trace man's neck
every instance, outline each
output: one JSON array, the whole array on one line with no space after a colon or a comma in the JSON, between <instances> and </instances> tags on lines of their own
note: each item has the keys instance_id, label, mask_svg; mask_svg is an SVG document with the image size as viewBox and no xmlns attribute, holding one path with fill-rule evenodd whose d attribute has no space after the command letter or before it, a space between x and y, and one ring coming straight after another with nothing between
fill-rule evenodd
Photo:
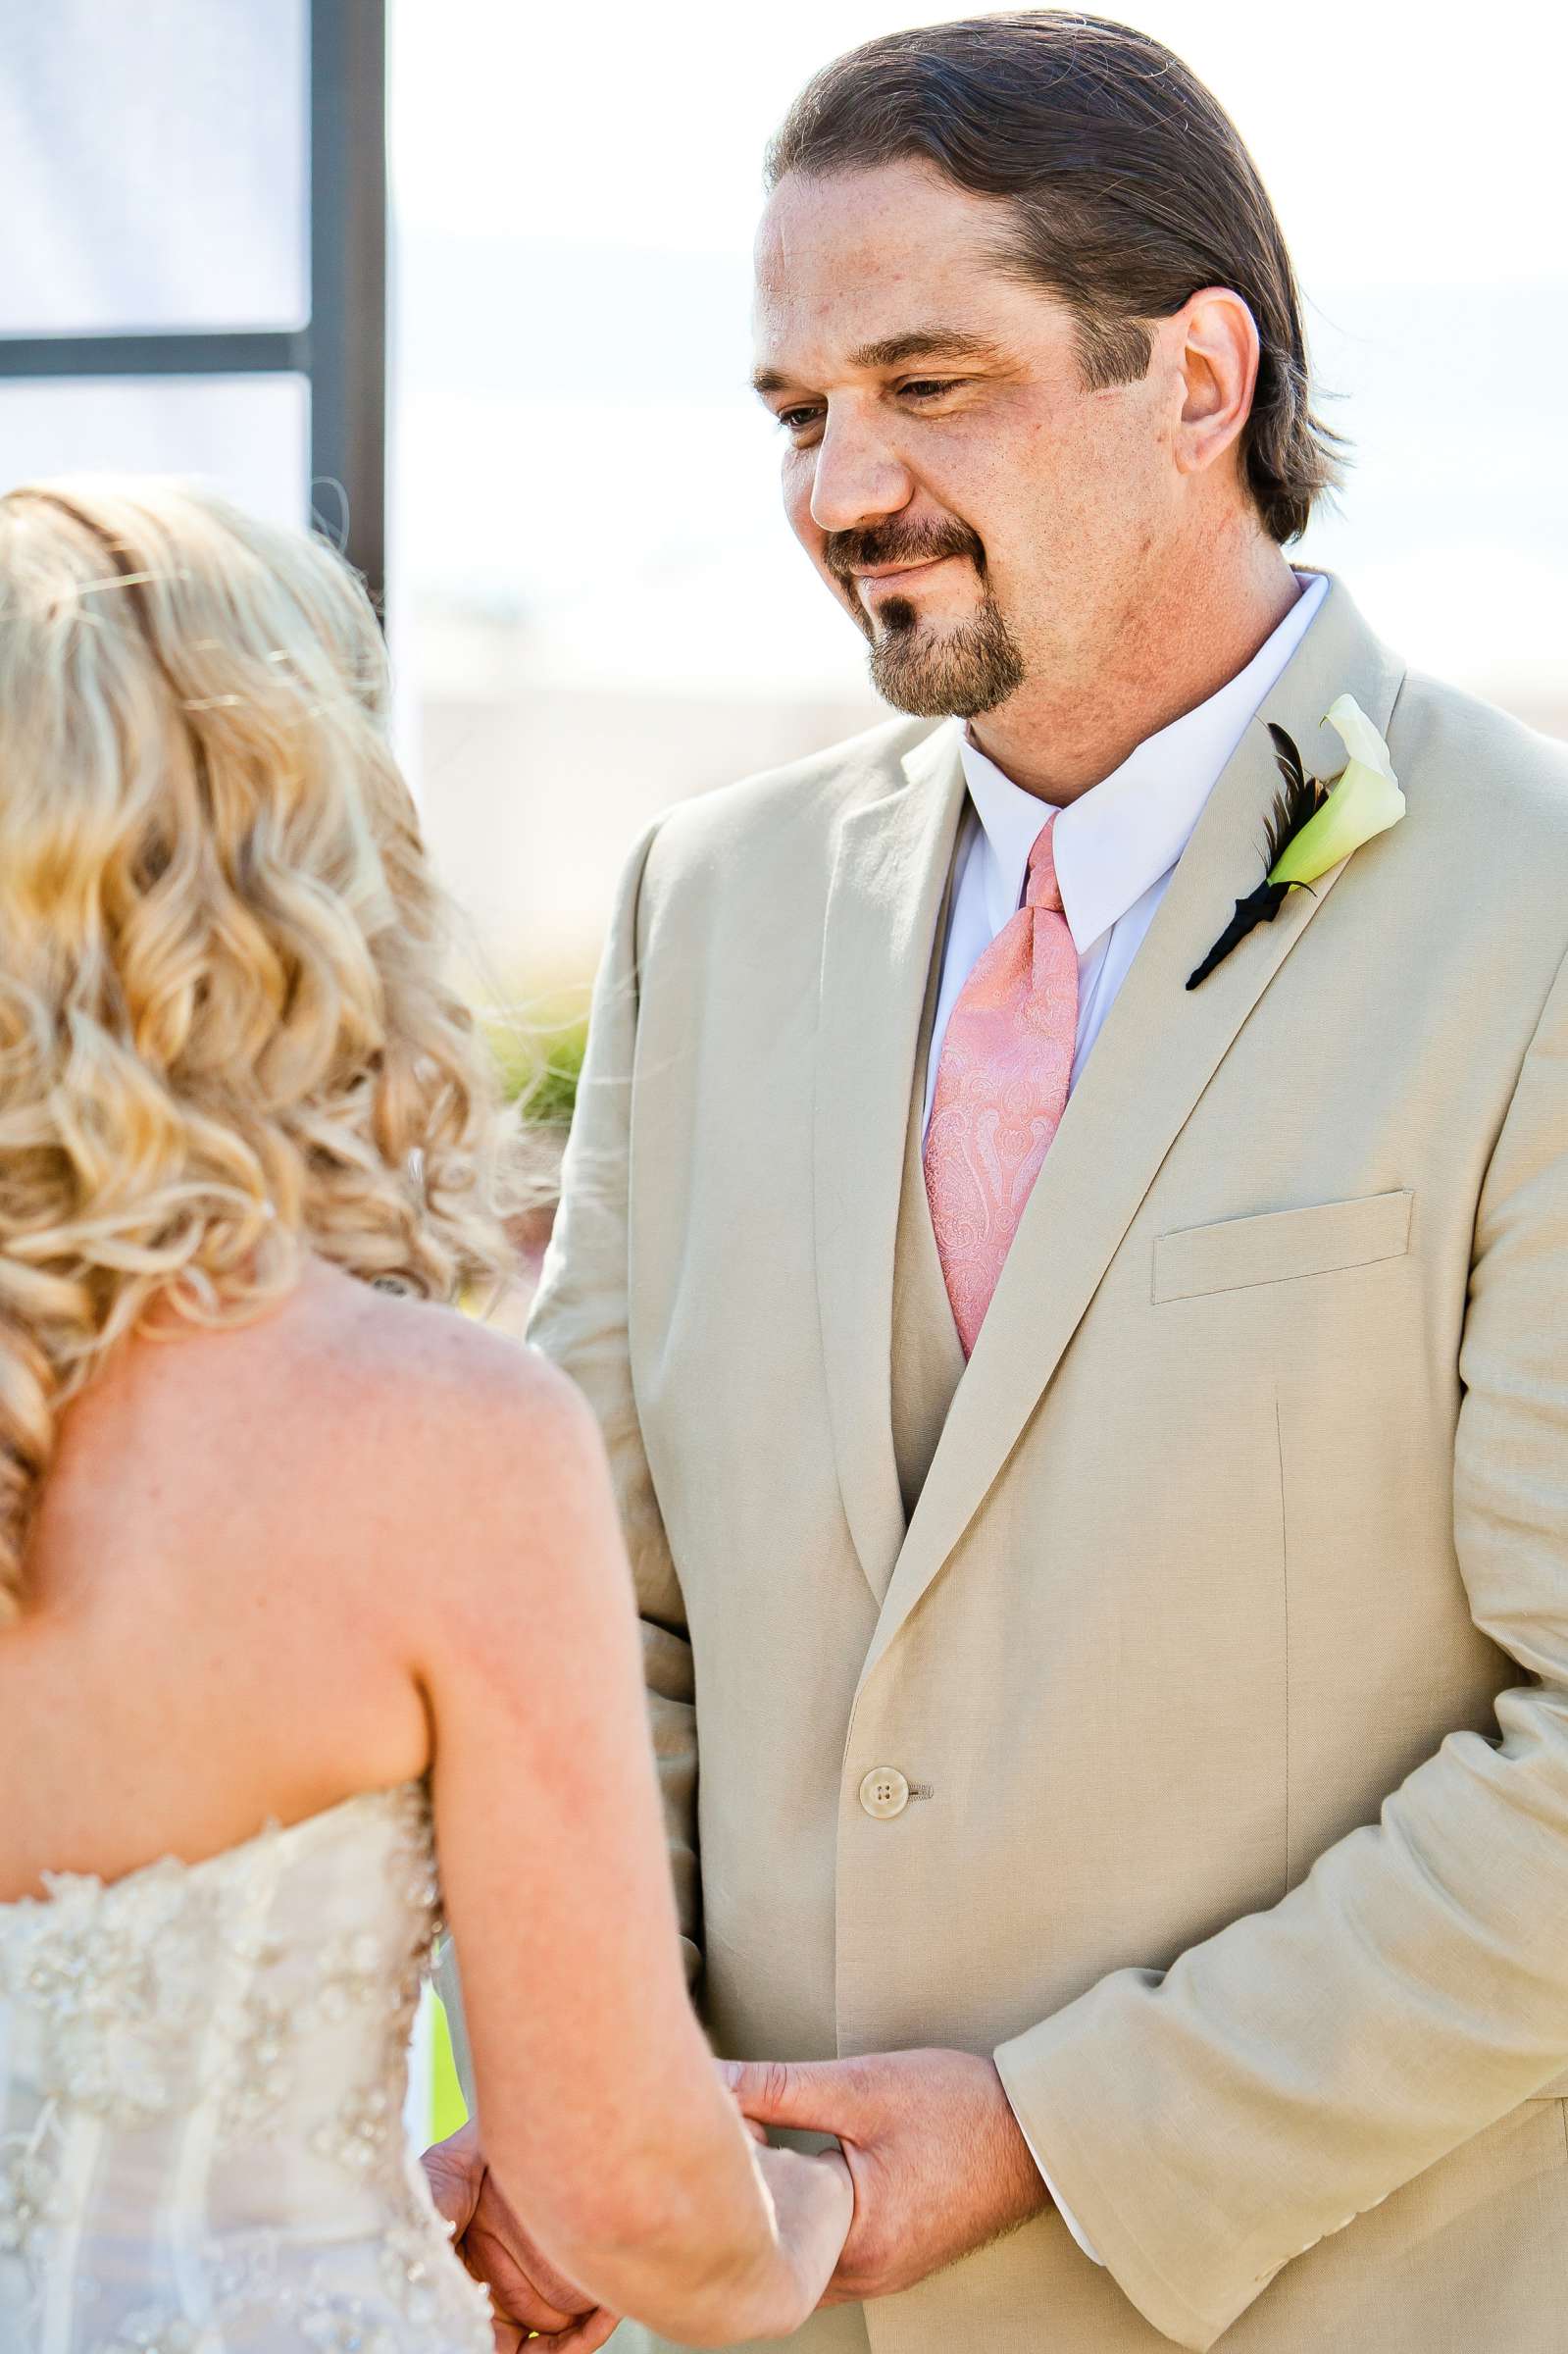
<instances>
[{"instance_id":1,"label":"man's neck","mask_svg":"<svg viewBox=\"0 0 1568 2354\"><path fill-rule=\"evenodd\" d=\"M1007 703L970 723L973 742L1014 783L1044 800L1064 807L1115 772L1138 745L1213 696L1249 662L1279 626L1301 591L1283 550L1266 542L1238 552L1242 561L1204 573L1170 573L1095 658L1092 677L1064 685L1046 677L1032 678Z\"/></svg>"}]
</instances>

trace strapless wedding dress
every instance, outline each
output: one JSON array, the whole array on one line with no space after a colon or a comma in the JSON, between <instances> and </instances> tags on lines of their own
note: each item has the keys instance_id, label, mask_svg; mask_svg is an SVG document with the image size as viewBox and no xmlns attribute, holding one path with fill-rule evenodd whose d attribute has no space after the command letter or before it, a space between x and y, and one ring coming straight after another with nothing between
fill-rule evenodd
<instances>
[{"instance_id":1,"label":"strapless wedding dress","mask_svg":"<svg viewBox=\"0 0 1568 2354\"><path fill-rule=\"evenodd\" d=\"M159 1861L108 1885L89 1875L51 1875L45 1896L0 1906L0 2346L6 2354L491 2354L488 2295L462 2271L402 2130L408 2031L435 1928L438 1899L428 1791L417 1783L362 1796L196 1865Z\"/></svg>"}]
</instances>

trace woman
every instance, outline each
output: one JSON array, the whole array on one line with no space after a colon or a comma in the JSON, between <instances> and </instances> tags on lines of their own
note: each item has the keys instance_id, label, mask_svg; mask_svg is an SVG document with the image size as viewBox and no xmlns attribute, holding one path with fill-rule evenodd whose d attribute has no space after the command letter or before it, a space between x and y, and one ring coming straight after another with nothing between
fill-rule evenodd
<instances>
[{"instance_id":1,"label":"woman","mask_svg":"<svg viewBox=\"0 0 1568 2354\"><path fill-rule=\"evenodd\" d=\"M544 1364L439 1305L506 1267L486 1200L495 1124L482 1053L440 975L440 915L407 793L386 747L382 647L366 596L329 551L173 486L40 485L0 499L0 2340L11 2354L265 2354L365 2346L391 2354L476 2354L492 2342L486 2297L456 2260L401 2136L405 2034L433 1927L432 1813L444 1910L460 1943L484 2141L496 2181L553 2266L601 2305L694 2345L789 2332L817 2303L849 2225L843 2163L756 2148L719 2083L683 1989L620 1540L595 1429L576 1393Z\"/></svg>"}]
</instances>

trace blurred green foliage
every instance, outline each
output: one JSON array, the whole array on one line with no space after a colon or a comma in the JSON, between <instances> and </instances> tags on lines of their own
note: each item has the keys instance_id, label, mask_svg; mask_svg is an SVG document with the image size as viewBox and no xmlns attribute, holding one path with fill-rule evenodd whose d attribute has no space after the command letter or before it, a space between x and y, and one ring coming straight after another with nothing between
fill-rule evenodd
<instances>
[{"instance_id":1,"label":"blurred green foliage","mask_svg":"<svg viewBox=\"0 0 1568 2354\"><path fill-rule=\"evenodd\" d=\"M499 1069L506 1100L517 1104L523 1119L531 1126L569 1126L573 1115L586 1039L586 1016L580 1014L536 1026L494 1016L481 1024Z\"/></svg>"}]
</instances>

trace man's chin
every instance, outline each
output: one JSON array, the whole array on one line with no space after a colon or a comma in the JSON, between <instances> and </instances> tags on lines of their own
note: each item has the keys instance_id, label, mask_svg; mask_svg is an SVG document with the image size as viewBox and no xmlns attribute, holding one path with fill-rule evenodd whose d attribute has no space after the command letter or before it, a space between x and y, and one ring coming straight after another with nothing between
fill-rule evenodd
<instances>
[{"instance_id":1,"label":"man's chin","mask_svg":"<svg viewBox=\"0 0 1568 2354\"><path fill-rule=\"evenodd\" d=\"M872 646L869 667L872 684L884 700L912 716L972 718L996 709L1016 692L1025 680L1022 659L1003 627L987 628L977 626L944 640L927 630L880 634Z\"/></svg>"}]
</instances>

